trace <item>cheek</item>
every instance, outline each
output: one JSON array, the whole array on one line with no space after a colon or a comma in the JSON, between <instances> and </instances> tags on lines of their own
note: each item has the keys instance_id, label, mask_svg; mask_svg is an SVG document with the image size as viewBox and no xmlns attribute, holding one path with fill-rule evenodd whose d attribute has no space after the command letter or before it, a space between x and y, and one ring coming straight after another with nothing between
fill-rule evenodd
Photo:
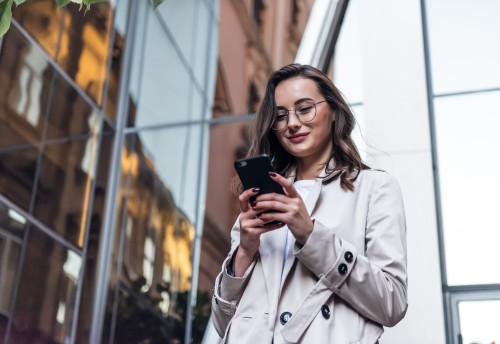
<instances>
[{"instance_id":1,"label":"cheek","mask_svg":"<svg viewBox=\"0 0 500 344\"><path fill-rule=\"evenodd\" d=\"M283 132L279 133L277 133L276 136L279 142L283 147L285 143L285 133Z\"/></svg>"}]
</instances>

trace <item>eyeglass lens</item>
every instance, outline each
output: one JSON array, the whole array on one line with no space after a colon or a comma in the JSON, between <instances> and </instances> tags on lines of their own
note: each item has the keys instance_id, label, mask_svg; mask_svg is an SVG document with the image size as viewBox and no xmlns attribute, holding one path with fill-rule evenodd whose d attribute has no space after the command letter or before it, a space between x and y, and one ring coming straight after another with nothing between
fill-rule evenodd
<instances>
[{"instance_id":1,"label":"eyeglass lens","mask_svg":"<svg viewBox=\"0 0 500 344\"><path fill-rule=\"evenodd\" d=\"M287 109L281 108L277 110L276 117L273 126L274 130L282 130L287 126L289 118L291 112L295 113L299 121L303 123L312 121L316 115L316 107L314 102L310 101L305 101L299 105L294 109L289 110Z\"/></svg>"}]
</instances>

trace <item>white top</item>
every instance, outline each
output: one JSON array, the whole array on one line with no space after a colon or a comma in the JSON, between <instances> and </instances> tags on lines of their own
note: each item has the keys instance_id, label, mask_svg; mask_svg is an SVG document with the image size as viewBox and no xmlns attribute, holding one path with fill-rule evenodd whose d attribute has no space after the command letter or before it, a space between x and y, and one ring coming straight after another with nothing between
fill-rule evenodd
<instances>
[{"instance_id":1,"label":"white top","mask_svg":"<svg viewBox=\"0 0 500 344\"><path fill-rule=\"evenodd\" d=\"M300 180L294 182L294 186L297 191L301 197L304 201L306 200L312 188L316 181L317 180ZM290 248L290 246L294 239L293 235L289 229L288 230L288 234L286 240L282 270L283 271L284 266L288 252Z\"/></svg>"}]
</instances>

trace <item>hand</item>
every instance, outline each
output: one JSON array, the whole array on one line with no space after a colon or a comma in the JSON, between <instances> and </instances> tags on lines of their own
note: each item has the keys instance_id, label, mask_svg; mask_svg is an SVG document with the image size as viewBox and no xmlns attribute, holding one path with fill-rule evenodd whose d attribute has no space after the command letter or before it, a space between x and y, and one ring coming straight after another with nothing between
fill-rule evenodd
<instances>
[{"instance_id":1,"label":"hand","mask_svg":"<svg viewBox=\"0 0 500 344\"><path fill-rule=\"evenodd\" d=\"M235 267L234 271L236 277L241 277L250 265L260 246L260 237L263 233L283 227L285 223L278 223L270 224L259 215L263 210L258 211L253 208L250 203L252 203L251 198L257 195L260 190L257 188L245 190L239 197L240 207L240 244L235 256Z\"/></svg>"},{"instance_id":2,"label":"hand","mask_svg":"<svg viewBox=\"0 0 500 344\"><path fill-rule=\"evenodd\" d=\"M270 177L282 186L285 191L286 195L280 195L275 193L258 195L253 210L260 212L259 217L263 222L278 221L286 224L298 242L303 245L307 240L312 232L314 224L310 217L303 201L293 184L293 183L278 174L271 172ZM270 209L277 211L271 212L261 213Z\"/></svg>"}]
</instances>

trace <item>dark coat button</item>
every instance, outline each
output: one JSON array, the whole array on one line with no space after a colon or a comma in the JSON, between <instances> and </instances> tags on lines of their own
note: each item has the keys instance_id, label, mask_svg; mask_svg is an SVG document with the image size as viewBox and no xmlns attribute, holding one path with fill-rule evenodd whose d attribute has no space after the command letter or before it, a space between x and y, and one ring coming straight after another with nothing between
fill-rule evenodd
<instances>
[{"instance_id":1,"label":"dark coat button","mask_svg":"<svg viewBox=\"0 0 500 344\"><path fill-rule=\"evenodd\" d=\"M328 306L326 304L322 306L321 309L322 314L325 319L329 319L331 314L331 312Z\"/></svg>"},{"instance_id":2,"label":"dark coat button","mask_svg":"<svg viewBox=\"0 0 500 344\"><path fill-rule=\"evenodd\" d=\"M339 265L338 270L341 275L345 275L348 271L347 265L343 263Z\"/></svg>"},{"instance_id":3,"label":"dark coat button","mask_svg":"<svg viewBox=\"0 0 500 344\"><path fill-rule=\"evenodd\" d=\"M290 312L283 312L280 316L280 321L282 325L285 325L290 319L292 315Z\"/></svg>"},{"instance_id":4,"label":"dark coat button","mask_svg":"<svg viewBox=\"0 0 500 344\"><path fill-rule=\"evenodd\" d=\"M344 256L345 260L349 263L351 263L353 260L353 254L349 251L347 251Z\"/></svg>"}]
</instances>

